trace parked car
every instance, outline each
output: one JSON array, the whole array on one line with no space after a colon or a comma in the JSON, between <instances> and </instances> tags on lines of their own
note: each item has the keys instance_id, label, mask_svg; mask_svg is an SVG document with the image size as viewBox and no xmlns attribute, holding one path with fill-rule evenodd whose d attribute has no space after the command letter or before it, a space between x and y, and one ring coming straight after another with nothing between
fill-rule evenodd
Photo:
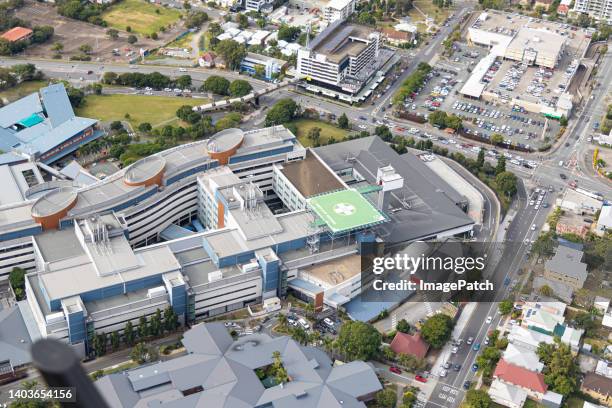
<instances>
[{"instance_id":1,"label":"parked car","mask_svg":"<svg viewBox=\"0 0 612 408\"><path fill-rule=\"evenodd\" d=\"M420 382L425 383L427 382L427 378L424 377L419 375L416 375L415 378L415 380Z\"/></svg>"},{"instance_id":2,"label":"parked car","mask_svg":"<svg viewBox=\"0 0 612 408\"><path fill-rule=\"evenodd\" d=\"M389 369L390 372L397 374L401 374L402 372L400 368L396 366L390 366Z\"/></svg>"},{"instance_id":3,"label":"parked car","mask_svg":"<svg viewBox=\"0 0 612 408\"><path fill-rule=\"evenodd\" d=\"M473 372L477 372L479 367L478 364L477 365L476 363L472 365L472 370Z\"/></svg>"},{"instance_id":4,"label":"parked car","mask_svg":"<svg viewBox=\"0 0 612 408\"><path fill-rule=\"evenodd\" d=\"M465 381L463 385L463 388L467 390L469 389L471 385L471 381Z\"/></svg>"},{"instance_id":5,"label":"parked car","mask_svg":"<svg viewBox=\"0 0 612 408\"><path fill-rule=\"evenodd\" d=\"M475 343L473 346L473 350L476 351L478 351L480 348L480 343Z\"/></svg>"}]
</instances>

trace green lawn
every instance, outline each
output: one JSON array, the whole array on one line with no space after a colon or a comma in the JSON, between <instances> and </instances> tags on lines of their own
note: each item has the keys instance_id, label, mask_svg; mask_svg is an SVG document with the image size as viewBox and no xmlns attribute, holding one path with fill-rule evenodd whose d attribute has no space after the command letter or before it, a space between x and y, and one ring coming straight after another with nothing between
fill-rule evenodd
<instances>
[{"instance_id":1,"label":"green lawn","mask_svg":"<svg viewBox=\"0 0 612 408\"><path fill-rule=\"evenodd\" d=\"M321 128L320 144L325 144L332 137L338 141L342 140L346 136L348 135L348 131L337 127L328 123L309 119L301 119L294 122L297 128L297 135L298 139L303 146L308 147L312 147L312 141L308 139L307 135L311 128L317 127Z\"/></svg>"},{"instance_id":2,"label":"green lawn","mask_svg":"<svg viewBox=\"0 0 612 408\"><path fill-rule=\"evenodd\" d=\"M130 26L133 32L143 34L151 34L154 32L159 32L161 28L174 23L180 19L181 13L177 10L163 7L152 4L143 0L124 0L111 6L102 16L109 26L121 30L126 30L126 26ZM159 14L155 12L158 10Z\"/></svg>"},{"instance_id":3,"label":"green lawn","mask_svg":"<svg viewBox=\"0 0 612 408\"><path fill-rule=\"evenodd\" d=\"M95 118L103 121L124 120L127 112L130 116L129 122L135 127L144 122L149 122L153 126L171 123L173 119L178 120L175 115L177 109L184 105L188 105L192 106L199 104L206 103L206 101L201 99L196 100L178 97L146 96L141 95L91 95L87 96L83 107L77 109L77 115L85 117Z\"/></svg>"},{"instance_id":4,"label":"green lawn","mask_svg":"<svg viewBox=\"0 0 612 408\"><path fill-rule=\"evenodd\" d=\"M29 82L24 82L14 87L1 91L0 92L0 98L7 102L12 102L23 97L35 92L37 92L40 88L45 87L48 83L45 81L27 81Z\"/></svg>"}]
</instances>

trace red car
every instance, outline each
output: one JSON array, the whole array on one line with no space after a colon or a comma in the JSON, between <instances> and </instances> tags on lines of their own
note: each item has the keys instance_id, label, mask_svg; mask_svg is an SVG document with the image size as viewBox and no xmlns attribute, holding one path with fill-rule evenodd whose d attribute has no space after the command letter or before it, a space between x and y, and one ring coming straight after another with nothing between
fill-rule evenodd
<instances>
[{"instance_id":1,"label":"red car","mask_svg":"<svg viewBox=\"0 0 612 408\"><path fill-rule=\"evenodd\" d=\"M420 382L425 383L427 382L427 379L426 378L419 375L416 375L415 378L415 380Z\"/></svg>"},{"instance_id":2,"label":"red car","mask_svg":"<svg viewBox=\"0 0 612 408\"><path fill-rule=\"evenodd\" d=\"M396 374L401 374L402 372L400 368L396 366L391 366L389 367L389 371L390 371Z\"/></svg>"}]
</instances>

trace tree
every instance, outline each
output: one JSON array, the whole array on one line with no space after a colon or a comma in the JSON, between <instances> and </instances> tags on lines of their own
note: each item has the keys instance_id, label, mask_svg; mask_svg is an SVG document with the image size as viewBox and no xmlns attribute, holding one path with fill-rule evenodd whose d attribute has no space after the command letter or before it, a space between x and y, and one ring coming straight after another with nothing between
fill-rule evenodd
<instances>
[{"instance_id":1,"label":"tree","mask_svg":"<svg viewBox=\"0 0 612 408\"><path fill-rule=\"evenodd\" d=\"M208 77L202 86L205 91L214 93L220 95L227 95L229 90L230 82L226 78L216 75Z\"/></svg>"},{"instance_id":2,"label":"tree","mask_svg":"<svg viewBox=\"0 0 612 408\"><path fill-rule=\"evenodd\" d=\"M198 12L193 12L189 13L185 19L185 26L188 28L198 28L202 26L209 18L208 14L202 11L196 11Z\"/></svg>"},{"instance_id":3,"label":"tree","mask_svg":"<svg viewBox=\"0 0 612 408\"><path fill-rule=\"evenodd\" d=\"M79 48L79 50L85 54L90 54L93 50L92 46L88 44L82 44Z\"/></svg>"},{"instance_id":4,"label":"tree","mask_svg":"<svg viewBox=\"0 0 612 408\"><path fill-rule=\"evenodd\" d=\"M421 329L421 333L425 341L435 348L441 348L447 342L451 335L453 326L452 319L447 315L440 313L438 313L426 320Z\"/></svg>"},{"instance_id":5,"label":"tree","mask_svg":"<svg viewBox=\"0 0 612 408\"><path fill-rule=\"evenodd\" d=\"M251 85L248 81L244 80L233 80L229 87L229 92L230 96L235 97L241 97L246 95L250 93L253 89Z\"/></svg>"},{"instance_id":6,"label":"tree","mask_svg":"<svg viewBox=\"0 0 612 408\"><path fill-rule=\"evenodd\" d=\"M51 49L57 53L59 53L58 54L62 52L64 48L63 44L60 42L56 42L52 45Z\"/></svg>"},{"instance_id":7,"label":"tree","mask_svg":"<svg viewBox=\"0 0 612 408\"><path fill-rule=\"evenodd\" d=\"M498 145L503 143L504 141L504 136L498 133L493 133L491 136L491 143L495 144L493 145Z\"/></svg>"},{"instance_id":8,"label":"tree","mask_svg":"<svg viewBox=\"0 0 612 408\"><path fill-rule=\"evenodd\" d=\"M415 403L416 403L418 390L410 389L403 394L402 399L402 403L401 408L412 408Z\"/></svg>"},{"instance_id":9,"label":"tree","mask_svg":"<svg viewBox=\"0 0 612 408\"><path fill-rule=\"evenodd\" d=\"M98 83L94 83L91 88L95 95L101 95L103 90L102 84Z\"/></svg>"},{"instance_id":10,"label":"tree","mask_svg":"<svg viewBox=\"0 0 612 408\"><path fill-rule=\"evenodd\" d=\"M358 321L350 321L342 325L337 339L335 345L336 349L349 361L356 360L369 360L377 354L382 341L380 333L371 325Z\"/></svg>"},{"instance_id":11,"label":"tree","mask_svg":"<svg viewBox=\"0 0 612 408\"><path fill-rule=\"evenodd\" d=\"M482 390L477 390L471 389L467 391L465 399L466 405L472 408L488 408L492 402L490 397L486 391Z\"/></svg>"},{"instance_id":12,"label":"tree","mask_svg":"<svg viewBox=\"0 0 612 408\"><path fill-rule=\"evenodd\" d=\"M111 333L111 346L113 351L115 351L119 348L120 342L119 332L115 331Z\"/></svg>"},{"instance_id":13,"label":"tree","mask_svg":"<svg viewBox=\"0 0 612 408\"><path fill-rule=\"evenodd\" d=\"M192 83L192 79L190 75L182 75L175 79L175 85L179 88L183 89L187 89L191 87Z\"/></svg>"},{"instance_id":14,"label":"tree","mask_svg":"<svg viewBox=\"0 0 612 408\"><path fill-rule=\"evenodd\" d=\"M177 315L172 307L168 306L164 311L164 327L166 331L171 332L175 330L178 326L179 324Z\"/></svg>"},{"instance_id":15,"label":"tree","mask_svg":"<svg viewBox=\"0 0 612 408\"><path fill-rule=\"evenodd\" d=\"M397 396L395 391L389 388L378 391L375 396L376 406L380 408L391 408L395 407L396 403Z\"/></svg>"},{"instance_id":16,"label":"tree","mask_svg":"<svg viewBox=\"0 0 612 408\"><path fill-rule=\"evenodd\" d=\"M343 129L347 129L351 126L350 125L347 115L344 113L342 113L338 119L338 126Z\"/></svg>"},{"instance_id":17,"label":"tree","mask_svg":"<svg viewBox=\"0 0 612 408\"><path fill-rule=\"evenodd\" d=\"M25 277L26 271L23 269L18 267L14 267L11 271L9 275L9 282L15 294L17 300L23 299L25 295Z\"/></svg>"},{"instance_id":18,"label":"tree","mask_svg":"<svg viewBox=\"0 0 612 408\"><path fill-rule=\"evenodd\" d=\"M311 139L313 146L318 147L319 145L321 129L322 128L316 127L312 127L309 131L307 136L310 141Z\"/></svg>"},{"instance_id":19,"label":"tree","mask_svg":"<svg viewBox=\"0 0 612 408\"><path fill-rule=\"evenodd\" d=\"M102 78L102 82L105 84L113 84L117 81L118 75L114 72L105 72Z\"/></svg>"},{"instance_id":20,"label":"tree","mask_svg":"<svg viewBox=\"0 0 612 408\"><path fill-rule=\"evenodd\" d=\"M155 313L150 319L150 331L151 335L156 336L160 335L162 330L162 320L161 313L160 309L157 309Z\"/></svg>"},{"instance_id":21,"label":"tree","mask_svg":"<svg viewBox=\"0 0 612 408\"><path fill-rule=\"evenodd\" d=\"M375 128L375 134L385 141L388 142L392 140L393 136L389 128L385 125L380 125Z\"/></svg>"},{"instance_id":22,"label":"tree","mask_svg":"<svg viewBox=\"0 0 612 408\"><path fill-rule=\"evenodd\" d=\"M215 127L216 131L219 131L231 128L235 128L238 127L242 120L242 116L237 112L230 112L221 118L216 122Z\"/></svg>"},{"instance_id":23,"label":"tree","mask_svg":"<svg viewBox=\"0 0 612 408\"><path fill-rule=\"evenodd\" d=\"M133 326L130 320L125 324L124 331L124 336L123 334L125 344L129 346L133 345L135 338Z\"/></svg>"},{"instance_id":24,"label":"tree","mask_svg":"<svg viewBox=\"0 0 612 408\"><path fill-rule=\"evenodd\" d=\"M495 175L498 175L505 172L506 170L506 160L504 155L500 155L497 161L497 164L495 170Z\"/></svg>"},{"instance_id":25,"label":"tree","mask_svg":"<svg viewBox=\"0 0 612 408\"><path fill-rule=\"evenodd\" d=\"M101 332L102 333L98 333L94 334L93 341L93 348L97 356L101 356L105 354L106 350L107 342L107 337L105 333Z\"/></svg>"},{"instance_id":26,"label":"tree","mask_svg":"<svg viewBox=\"0 0 612 408\"><path fill-rule=\"evenodd\" d=\"M154 361L159 357L155 349L147 346L144 342L138 342L132 349L130 353L130 358L137 363L142 364L146 362Z\"/></svg>"},{"instance_id":27,"label":"tree","mask_svg":"<svg viewBox=\"0 0 612 408\"><path fill-rule=\"evenodd\" d=\"M274 378L277 384L287 383L290 379L288 374L282 363L281 354L279 351L274 351L272 356L273 360L272 367Z\"/></svg>"},{"instance_id":28,"label":"tree","mask_svg":"<svg viewBox=\"0 0 612 408\"><path fill-rule=\"evenodd\" d=\"M359 24L366 25L372 25L376 24L376 20L372 13L366 11L362 11L357 17L357 20Z\"/></svg>"},{"instance_id":29,"label":"tree","mask_svg":"<svg viewBox=\"0 0 612 408\"><path fill-rule=\"evenodd\" d=\"M120 122L122 121L112 121L110 125L110 129L114 132L120 132L125 130L123 124Z\"/></svg>"},{"instance_id":30,"label":"tree","mask_svg":"<svg viewBox=\"0 0 612 408\"><path fill-rule=\"evenodd\" d=\"M278 101L268 112L266 116L265 123L266 126L271 126L283 124L294 120L297 114L298 110L298 105L293 99L285 98Z\"/></svg>"},{"instance_id":31,"label":"tree","mask_svg":"<svg viewBox=\"0 0 612 408\"><path fill-rule=\"evenodd\" d=\"M514 307L513 301L510 299L505 299L499 303L499 310L502 315L507 315L511 313Z\"/></svg>"},{"instance_id":32,"label":"tree","mask_svg":"<svg viewBox=\"0 0 612 408\"><path fill-rule=\"evenodd\" d=\"M158 39L158 35L157 32L154 32L150 35L151 39L156 40Z\"/></svg>"},{"instance_id":33,"label":"tree","mask_svg":"<svg viewBox=\"0 0 612 408\"><path fill-rule=\"evenodd\" d=\"M396 326L396 330L403 333L409 333L410 329L410 325L408 323L405 319L402 319L398 321Z\"/></svg>"},{"instance_id":34,"label":"tree","mask_svg":"<svg viewBox=\"0 0 612 408\"><path fill-rule=\"evenodd\" d=\"M106 34L108 35L110 39L116 40L119 36L119 31L113 28L106 30Z\"/></svg>"},{"instance_id":35,"label":"tree","mask_svg":"<svg viewBox=\"0 0 612 408\"><path fill-rule=\"evenodd\" d=\"M152 129L152 125L148 122L143 122L138 125L138 130L142 133L147 133L151 131ZM191 110L191 107L190 108Z\"/></svg>"},{"instance_id":36,"label":"tree","mask_svg":"<svg viewBox=\"0 0 612 408\"><path fill-rule=\"evenodd\" d=\"M246 50L245 46L240 44L234 40L230 39L226 39L219 42L215 48L215 50L223 59L230 70L236 70L239 68L240 64L246 55Z\"/></svg>"},{"instance_id":37,"label":"tree","mask_svg":"<svg viewBox=\"0 0 612 408\"><path fill-rule=\"evenodd\" d=\"M282 23L278 30L277 35L277 40L283 40L289 42L293 42L300 34L301 30L299 27L291 26Z\"/></svg>"},{"instance_id":38,"label":"tree","mask_svg":"<svg viewBox=\"0 0 612 408\"><path fill-rule=\"evenodd\" d=\"M560 126L565 127L567 127L568 123L568 120L566 116L564 114L560 119Z\"/></svg>"},{"instance_id":39,"label":"tree","mask_svg":"<svg viewBox=\"0 0 612 408\"><path fill-rule=\"evenodd\" d=\"M482 169L484 165L485 161L485 150L484 148L480 148L477 158L477 163L478 169Z\"/></svg>"},{"instance_id":40,"label":"tree","mask_svg":"<svg viewBox=\"0 0 612 408\"><path fill-rule=\"evenodd\" d=\"M508 171L503 171L505 172L500 173L495 177L495 181L496 185L500 192L504 193L508 197L512 197L517 191L517 177L513 173Z\"/></svg>"},{"instance_id":41,"label":"tree","mask_svg":"<svg viewBox=\"0 0 612 408\"><path fill-rule=\"evenodd\" d=\"M236 15L236 21L241 29L244 29L248 27L249 25L249 20L247 16L244 14L240 13Z\"/></svg>"},{"instance_id":42,"label":"tree","mask_svg":"<svg viewBox=\"0 0 612 408\"><path fill-rule=\"evenodd\" d=\"M578 386L577 379L579 373L577 363L569 345L561 343L559 344L548 345L541 343L537 350L538 355L544 363L545 367L542 372L546 383L552 391L560 394L566 397L577 390Z\"/></svg>"},{"instance_id":43,"label":"tree","mask_svg":"<svg viewBox=\"0 0 612 408\"><path fill-rule=\"evenodd\" d=\"M141 316L139 319L138 331L139 339L143 339L147 338L150 334L149 330L149 326L145 317Z\"/></svg>"},{"instance_id":44,"label":"tree","mask_svg":"<svg viewBox=\"0 0 612 408\"><path fill-rule=\"evenodd\" d=\"M68 86L66 90L70 101L73 108L75 108L79 107L83 103L84 99L85 96L83 91L79 89L69 86Z\"/></svg>"},{"instance_id":45,"label":"tree","mask_svg":"<svg viewBox=\"0 0 612 408\"><path fill-rule=\"evenodd\" d=\"M131 34L130 34L127 39L127 42L130 44L135 44L137 41L137 37L135 35Z\"/></svg>"}]
</instances>

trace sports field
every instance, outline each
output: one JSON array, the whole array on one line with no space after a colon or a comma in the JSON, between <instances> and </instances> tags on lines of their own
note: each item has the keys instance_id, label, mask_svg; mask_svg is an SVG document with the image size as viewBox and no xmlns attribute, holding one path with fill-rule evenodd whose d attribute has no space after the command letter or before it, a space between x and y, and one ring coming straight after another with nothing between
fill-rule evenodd
<instances>
[{"instance_id":1,"label":"sports field","mask_svg":"<svg viewBox=\"0 0 612 408\"><path fill-rule=\"evenodd\" d=\"M142 0L124 0L111 6L102 16L104 21L111 27L125 31L127 26L131 27L132 32L143 34L151 34L155 32L159 32L162 27L166 27L174 23L180 19L181 13L177 10L169 8L158 6Z\"/></svg>"},{"instance_id":2,"label":"sports field","mask_svg":"<svg viewBox=\"0 0 612 408\"><path fill-rule=\"evenodd\" d=\"M358 192L354 190L348 189L334 192L313 197L308 200L308 205L327 225L333 233L341 232L384 221L385 219L381 213L367 200Z\"/></svg>"}]
</instances>

